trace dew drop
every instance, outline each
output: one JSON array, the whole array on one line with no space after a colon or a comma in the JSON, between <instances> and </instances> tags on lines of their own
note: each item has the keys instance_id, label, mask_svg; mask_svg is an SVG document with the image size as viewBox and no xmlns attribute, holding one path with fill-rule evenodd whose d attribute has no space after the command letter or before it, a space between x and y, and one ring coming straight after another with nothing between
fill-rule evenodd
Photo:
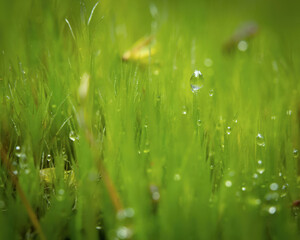
<instances>
[{"instance_id":1,"label":"dew drop","mask_svg":"<svg viewBox=\"0 0 300 240\"><path fill-rule=\"evenodd\" d=\"M197 93L199 89L200 90L204 85L204 78L202 74L199 70L195 70L190 79L191 88L193 93Z\"/></svg>"},{"instance_id":2,"label":"dew drop","mask_svg":"<svg viewBox=\"0 0 300 240\"><path fill-rule=\"evenodd\" d=\"M21 157L22 153L21 152L21 147L20 146L16 146L15 150L15 154L17 157Z\"/></svg>"},{"instance_id":3,"label":"dew drop","mask_svg":"<svg viewBox=\"0 0 300 240\"><path fill-rule=\"evenodd\" d=\"M232 182L230 180L226 180L228 181L225 181L225 186L229 188L230 187L232 186Z\"/></svg>"},{"instance_id":4,"label":"dew drop","mask_svg":"<svg viewBox=\"0 0 300 240\"><path fill-rule=\"evenodd\" d=\"M270 189L273 191L277 191L278 189L278 184L277 183L274 183L270 184Z\"/></svg>"},{"instance_id":5,"label":"dew drop","mask_svg":"<svg viewBox=\"0 0 300 240\"><path fill-rule=\"evenodd\" d=\"M59 189L57 193L56 199L59 201L63 201L65 192L64 189Z\"/></svg>"},{"instance_id":6,"label":"dew drop","mask_svg":"<svg viewBox=\"0 0 300 240\"><path fill-rule=\"evenodd\" d=\"M258 169L257 167L257 171L259 174L263 174L265 170L265 168L263 167L259 167Z\"/></svg>"},{"instance_id":7,"label":"dew drop","mask_svg":"<svg viewBox=\"0 0 300 240\"><path fill-rule=\"evenodd\" d=\"M286 113L286 115L291 116L292 114L292 110L287 110Z\"/></svg>"},{"instance_id":8,"label":"dew drop","mask_svg":"<svg viewBox=\"0 0 300 240\"><path fill-rule=\"evenodd\" d=\"M298 150L296 148L295 150L294 148L293 153L294 158L298 158L299 154Z\"/></svg>"},{"instance_id":9,"label":"dew drop","mask_svg":"<svg viewBox=\"0 0 300 240\"><path fill-rule=\"evenodd\" d=\"M117 230L117 237L121 239L127 239L131 238L132 234L131 228L130 230L128 227L122 226L121 228L120 226Z\"/></svg>"},{"instance_id":10,"label":"dew drop","mask_svg":"<svg viewBox=\"0 0 300 240\"><path fill-rule=\"evenodd\" d=\"M241 187L242 191L246 191L246 187L242 187L242 189Z\"/></svg>"},{"instance_id":11,"label":"dew drop","mask_svg":"<svg viewBox=\"0 0 300 240\"><path fill-rule=\"evenodd\" d=\"M257 179L258 178L258 174L256 173L254 173L253 176L254 179Z\"/></svg>"},{"instance_id":12,"label":"dew drop","mask_svg":"<svg viewBox=\"0 0 300 240\"><path fill-rule=\"evenodd\" d=\"M248 43L245 41L243 40L239 42L237 47L239 48L237 49L243 52L245 52L248 48Z\"/></svg>"},{"instance_id":13,"label":"dew drop","mask_svg":"<svg viewBox=\"0 0 300 240\"><path fill-rule=\"evenodd\" d=\"M208 58L207 57L204 61L204 65L207 67L211 67L213 64L213 63L212 59Z\"/></svg>"},{"instance_id":14,"label":"dew drop","mask_svg":"<svg viewBox=\"0 0 300 240\"><path fill-rule=\"evenodd\" d=\"M48 154L46 160L49 162L51 162L52 158L50 154Z\"/></svg>"},{"instance_id":15,"label":"dew drop","mask_svg":"<svg viewBox=\"0 0 300 240\"><path fill-rule=\"evenodd\" d=\"M188 111L186 106L182 106L182 109L181 114L185 116L187 115Z\"/></svg>"},{"instance_id":16,"label":"dew drop","mask_svg":"<svg viewBox=\"0 0 300 240\"><path fill-rule=\"evenodd\" d=\"M76 134L72 129L69 134L69 139L74 142L74 141L78 140L78 136Z\"/></svg>"},{"instance_id":17,"label":"dew drop","mask_svg":"<svg viewBox=\"0 0 300 240\"><path fill-rule=\"evenodd\" d=\"M265 147L265 140L262 134L258 133L258 135L256 137L256 144L261 147Z\"/></svg>"},{"instance_id":18,"label":"dew drop","mask_svg":"<svg viewBox=\"0 0 300 240\"><path fill-rule=\"evenodd\" d=\"M214 95L214 91L215 90L211 89L209 91L209 96L212 97Z\"/></svg>"},{"instance_id":19,"label":"dew drop","mask_svg":"<svg viewBox=\"0 0 300 240\"><path fill-rule=\"evenodd\" d=\"M275 206L272 206L268 208L268 212L273 215L274 214L275 214L277 210Z\"/></svg>"},{"instance_id":20,"label":"dew drop","mask_svg":"<svg viewBox=\"0 0 300 240\"><path fill-rule=\"evenodd\" d=\"M160 199L160 195L159 188L155 185L151 184L153 185L150 185L150 190L152 197L152 198L154 201L158 201Z\"/></svg>"},{"instance_id":21,"label":"dew drop","mask_svg":"<svg viewBox=\"0 0 300 240\"><path fill-rule=\"evenodd\" d=\"M262 160L258 160L258 165L262 165Z\"/></svg>"},{"instance_id":22,"label":"dew drop","mask_svg":"<svg viewBox=\"0 0 300 240\"><path fill-rule=\"evenodd\" d=\"M231 133L231 127L229 125L226 130L227 135L230 135Z\"/></svg>"},{"instance_id":23,"label":"dew drop","mask_svg":"<svg viewBox=\"0 0 300 240\"><path fill-rule=\"evenodd\" d=\"M118 210L117 216L118 220L123 220L127 218L132 218L135 214L135 212L133 208L125 208L127 209L123 209L119 211Z\"/></svg>"},{"instance_id":24,"label":"dew drop","mask_svg":"<svg viewBox=\"0 0 300 240\"><path fill-rule=\"evenodd\" d=\"M197 125L199 128L202 124L202 122L199 118L197 121Z\"/></svg>"},{"instance_id":25,"label":"dew drop","mask_svg":"<svg viewBox=\"0 0 300 240\"><path fill-rule=\"evenodd\" d=\"M180 174L175 174L174 177L174 181L180 181L181 179L181 178Z\"/></svg>"},{"instance_id":26,"label":"dew drop","mask_svg":"<svg viewBox=\"0 0 300 240\"><path fill-rule=\"evenodd\" d=\"M160 193L159 192L156 192L152 193L152 198L154 201L158 201L160 198Z\"/></svg>"}]
</instances>

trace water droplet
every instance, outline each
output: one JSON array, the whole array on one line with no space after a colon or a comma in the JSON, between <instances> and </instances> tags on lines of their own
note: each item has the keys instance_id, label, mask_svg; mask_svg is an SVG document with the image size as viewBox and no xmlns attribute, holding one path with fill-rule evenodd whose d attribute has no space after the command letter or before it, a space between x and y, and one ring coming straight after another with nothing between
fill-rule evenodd
<instances>
[{"instance_id":1,"label":"water droplet","mask_svg":"<svg viewBox=\"0 0 300 240\"><path fill-rule=\"evenodd\" d=\"M258 165L262 165L262 160L258 160Z\"/></svg>"},{"instance_id":2,"label":"water droplet","mask_svg":"<svg viewBox=\"0 0 300 240\"><path fill-rule=\"evenodd\" d=\"M119 211L118 211L117 215L117 219L119 220L123 220L127 218L132 218L135 214L135 212L133 208L125 208L127 209L123 209Z\"/></svg>"},{"instance_id":3,"label":"water droplet","mask_svg":"<svg viewBox=\"0 0 300 240\"><path fill-rule=\"evenodd\" d=\"M151 184L153 185L150 185L150 190L152 197L152 198L154 201L158 201L160 198L159 188L155 185Z\"/></svg>"},{"instance_id":4,"label":"water droplet","mask_svg":"<svg viewBox=\"0 0 300 240\"><path fill-rule=\"evenodd\" d=\"M158 201L160 198L160 193L159 192L156 192L152 193L152 199L156 201Z\"/></svg>"},{"instance_id":5,"label":"water droplet","mask_svg":"<svg viewBox=\"0 0 300 240\"><path fill-rule=\"evenodd\" d=\"M245 41L243 40L239 42L237 47L239 48L237 49L243 52L245 52L248 48L248 43Z\"/></svg>"},{"instance_id":6,"label":"water droplet","mask_svg":"<svg viewBox=\"0 0 300 240\"><path fill-rule=\"evenodd\" d=\"M199 128L202 124L202 122L199 118L199 120L197 120L197 125Z\"/></svg>"},{"instance_id":7,"label":"water droplet","mask_svg":"<svg viewBox=\"0 0 300 240\"><path fill-rule=\"evenodd\" d=\"M214 95L214 91L215 90L211 89L209 91L209 96L212 97Z\"/></svg>"},{"instance_id":8,"label":"water droplet","mask_svg":"<svg viewBox=\"0 0 300 240\"><path fill-rule=\"evenodd\" d=\"M96 230L101 230L103 228L100 226L96 226Z\"/></svg>"},{"instance_id":9,"label":"water droplet","mask_svg":"<svg viewBox=\"0 0 300 240\"><path fill-rule=\"evenodd\" d=\"M207 67L211 67L213 64L213 63L212 59L208 58L207 57L204 61L204 65Z\"/></svg>"},{"instance_id":10,"label":"water droplet","mask_svg":"<svg viewBox=\"0 0 300 240\"><path fill-rule=\"evenodd\" d=\"M265 140L262 134L258 133L258 135L256 137L256 144L259 146L264 147L265 145Z\"/></svg>"},{"instance_id":11,"label":"water droplet","mask_svg":"<svg viewBox=\"0 0 300 240\"><path fill-rule=\"evenodd\" d=\"M241 189L243 190L241 191L246 191L246 187L243 186Z\"/></svg>"},{"instance_id":12,"label":"water droplet","mask_svg":"<svg viewBox=\"0 0 300 240\"><path fill-rule=\"evenodd\" d=\"M229 125L226 130L227 135L230 135L231 133L231 127Z\"/></svg>"},{"instance_id":13,"label":"water droplet","mask_svg":"<svg viewBox=\"0 0 300 240\"><path fill-rule=\"evenodd\" d=\"M123 226L121 228L120 226L117 230L117 237L121 239L127 239L131 238L132 234L132 232L130 228Z\"/></svg>"},{"instance_id":14,"label":"water droplet","mask_svg":"<svg viewBox=\"0 0 300 240\"><path fill-rule=\"evenodd\" d=\"M18 175L18 170L15 170L11 172L15 175Z\"/></svg>"},{"instance_id":15,"label":"water droplet","mask_svg":"<svg viewBox=\"0 0 300 240\"><path fill-rule=\"evenodd\" d=\"M278 201L279 195L277 192L270 192L265 195L265 199L268 201Z\"/></svg>"},{"instance_id":16,"label":"water droplet","mask_svg":"<svg viewBox=\"0 0 300 240\"><path fill-rule=\"evenodd\" d=\"M180 174L175 174L174 177L174 181L180 181L181 179L181 178Z\"/></svg>"},{"instance_id":17,"label":"water droplet","mask_svg":"<svg viewBox=\"0 0 300 240\"><path fill-rule=\"evenodd\" d=\"M225 186L227 187L231 187L232 186L232 182L230 180L226 180L228 181L225 181Z\"/></svg>"},{"instance_id":18,"label":"water droplet","mask_svg":"<svg viewBox=\"0 0 300 240\"><path fill-rule=\"evenodd\" d=\"M276 120L276 116L274 114L272 117L271 115L271 120Z\"/></svg>"},{"instance_id":19,"label":"water droplet","mask_svg":"<svg viewBox=\"0 0 300 240\"><path fill-rule=\"evenodd\" d=\"M48 154L46 160L49 162L51 162L52 158L50 154Z\"/></svg>"},{"instance_id":20,"label":"water droplet","mask_svg":"<svg viewBox=\"0 0 300 240\"><path fill-rule=\"evenodd\" d=\"M195 93L199 90L204 86L204 78L202 74L199 70L195 70L193 74L190 79L191 88L193 93Z\"/></svg>"},{"instance_id":21,"label":"water droplet","mask_svg":"<svg viewBox=\"0 0 300 240\"><path fill-rule=\"evenodd\" d=\"M298 150L296 148L295 150L294 148L293 153L294 158L298 158L299 154Z\"/></svg>"},{"instance_id":22,"label":"water droplet","mask_svg":"<svg viewBox=\"0 0 300 240\"><path fill-rule=\"evenodd\" d=\"M74 142L76 140L78 140L78 136L76 134L72 129L69 134L69 139Z\"/></svg>"},{"instance_id":23,"label":"water droplet","mask_svg":"<svg viewBox=\"0 0 300 240\"><path fill-rule=\"evenodd\" d=\"M254 173L253 176L254 179L257 179L258 178L258 174L256 173Z\"/></svg>"},{"instance_id":24,"label":"water droplet","mask_svg":"<svg viewBox=\"0 0 300 240\"><path fill-rule=\"evenodd\" d=\"M257 171L259 174L263 174L265 170L265 168L263 167L259 167L258 166Z\"/></svg>"},{"instance_id":25,"label":"water droplet","mask_svg":"<svg viewBox=\"0 0 300 240\"><path fill-rule=\"evenodd\" d=\"M270 184L270 189L273 191L277 191L278 189L278 184L277 183L274 183Z\"/></svg>"},{"instance_id":26,"label":"water droplet","mask_svg":"<svg viewBox=\"0 0 300 240\"><path fill-rule=\"evenodd\" d=\"M65 192L64 189L59 189L57 192L56 200L57 199L59 201L63 201Z\"/></svg>"},{"instance_id":27,"label":"water droplet","mask_svg":"<svg viewBox=\"0 0 300 240\"><path fill-rule=\"evenodd\" d=\"M21 157L22 153L21 152L21 147L20 146L16 146L15 150L15 154L17 157Z\"/></svg>"},{"instance_id":28,"label":"water droplet","mask_svg":"<svg viewBox=\"0 0 300 240\"><path fill-rule=\"evenodd\" d=\"M272 206L268 208L268 212L273 215L274 214L275 214L277 210L275 206Z\"/></svg>"},{"instance_id":29,"label":"water droplet","mask_svg":"<svg viewBox=\"0 0 300 240\"><path fill-rule=\"evenodd\" d=\"M292 110L287 110L286 113L289 117L290 116L292 115Z\"/></svg>"}]
</instances>

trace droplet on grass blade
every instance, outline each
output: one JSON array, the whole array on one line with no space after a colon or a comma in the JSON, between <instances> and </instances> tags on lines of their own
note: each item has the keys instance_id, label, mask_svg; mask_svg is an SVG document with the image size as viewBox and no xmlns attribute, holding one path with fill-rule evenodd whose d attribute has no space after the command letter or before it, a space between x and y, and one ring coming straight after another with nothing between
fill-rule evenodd
<instances>
[{"instance_id":1,"label":"droplet on grass blade","mask_svg":"<svg viewBox=\"0 0 300 240\"><path fill-rule=\"evenodd\" d=\"M258 134L256 137L256 144L261 147L265 147L265 140L263 135L259 133Z\"/></svg>"},{"instance_id":2,"label":"droplet on grass blade","mask_svg":"<svg viewBox=\"0 0 300 240\"><path fill-rule=\"evenodd\" d=\"M294 148L293 153L294 158L298 158L299 154L299 152L296 148L295 150Z\"/></svg>"},{"instance_id":3,"label":"droplet on grass blade","mask_svg":"<svg viewBox=\"0 0 300 240\"><path fill-rule=\"evenodd\" d=\"M15 150L15 154L17 157L21 157L21 147L20 146L16 146Z\"/></svg>"},{"instance_id":4,"label":"droplet on grass blade","mask_svg":"<svg viewBox=\"0 0 300 240\"><path fill-rule=\"evenodd\" d=\"M278 184L277 183L274 183L270 184L270 189L273 191L277 191L278 189Z\"/></svg>"},{"instance_id":5,"label":"droplet on grass blade","mask_svg":"<svg viewBox=\"0 0 300 240\"><path fill-rule=\"evenodd\" d=\"M228 181L225 181L225 186L229 188L230 187L232 186L232 182L230 180L226 180Z\"/></svg>"},{"instance_id":6,"label":"droplet on grass blade","mask_svg":"<svg viewBox=\"0 0 300 240\"><path fill-rule=\"evenodd\" d=\"M213 63L212 59L208 58L207 57L204 61L204 65L207 67L211 67L213 64Z\"/></svg>"},{"instance_id":7,"label":"droplet on grass blade","mask_svg":"<svg viewBox=\"0 0 300 240\"><path fill-rule=\"evenodd\" d=\"M50 154L48 154L46 159L47 159L48 162L51 162L52 158Z\"/></svg>"},{"instance_id":8,"label":"droplet on grass blade","mask_svg":"<svg viewBox=\"0 0 300 240\"><path fill-rule=\"evenodd\" d=\"M127 227L123 226L121 228L120 226L117 230L117 237L120 239L127 239L131 238L133 234L131 229Z\"/></svg>"},{"instance_id":9,"label":"droplet on grass blade","mask_svg":"<svg viewBox=\"0 0 300 240\"><path fill-rule=\"evenodd\" d=\"M175 174L174 177L174 181L180 181L181 179L181 178L180 174Z\"/></svg>"},{"instance_id":10,"label":"droplet on grass blade","mask_svg":"<svg viewBox=\"0 0 300 240\"><path fill-rule=\"evenodd\" d=\"M193 93L197 93L204 85L204 78L202 74L199 70L195 70L190 79L190 83L191 87Z\"/></svg>"},{"instance_id":11,"label":"droplet on grass blade","mask_svg":"<svg viewBox=\"0 0 300 240\"><path fill-rule=\"evenodd\" d=\"M230 135L231 133L231 127L229 125L226 130L227 135Z\"/></svg>"},{"instance_id":12,"label":"droplet on grass blade","mask_svg":"<svg viewBox=\"0 0 300 240\"><path fill-rule=\"evenodd\" d=\"M275 206L272 206L268 208L269 215L270 214L272 215L276 213L277 209Z\"/></svg>"},{"instance_id":13,"label":"droplet on grass blade","mask_svg":"<svg viewBox=\"0 0 300 240\"><path fill-rule=\"evenodd\" d=\"M243 40L239 42L237 46L239 51L245 52L248 48L248 43L245 41Z\"/></svg>"},{"instance_id":14,"label":"droplet on grass blade","mask_svg":"<svg viewBox=\"0 0 300 240\"><path fill-rule=\"evenodd\" d=\"M74 142L75 141L79 139L79 138L73 130L71 130L69 134L69 139Z\"/></svg>"}]
</instances>

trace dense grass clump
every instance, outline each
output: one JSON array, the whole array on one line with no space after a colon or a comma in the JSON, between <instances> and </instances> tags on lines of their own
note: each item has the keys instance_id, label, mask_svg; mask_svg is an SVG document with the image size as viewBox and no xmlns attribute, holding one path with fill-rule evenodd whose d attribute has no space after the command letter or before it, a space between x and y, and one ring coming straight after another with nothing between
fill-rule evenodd
<instances>
[{"instance_id":1,"label":"dense grass clump","mask_svg":"<svg viewBox=\"0 0 300 240\"><path fill-rule=\"evenodd\" d=\"M300 235L300 155L300 46L298 1L267 0L263 1L200 1L158 0L146 1L132 0L98 1L92 0L39 1L1 0L0 8L0 239L299 239Z\"/></svg>"}]
</instances>

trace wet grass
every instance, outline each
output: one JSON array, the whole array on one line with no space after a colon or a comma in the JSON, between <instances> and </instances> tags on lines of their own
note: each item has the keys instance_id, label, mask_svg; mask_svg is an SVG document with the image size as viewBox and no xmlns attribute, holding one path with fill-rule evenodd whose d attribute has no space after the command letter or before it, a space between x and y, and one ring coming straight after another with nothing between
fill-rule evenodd
<instances>
[{"instance_id":1,"label":"wet grass","mask_svg":"<svg viewBox=\"0 0 300 240\"><path fill-rule=\"evenodd\" d=\"M189 1L102 1L95 7L96 1L4 1L0 2L0 132L1 165L0 170L0 239L299 239L299 216L300 183L299 176L300 125L299 40L299 4L294 1L283 2L277 1ZM153 36L156 42L148 48L151 55L122 61L122 55L144 36ZM249 21L260 29L253 34L246 32L241 40L233 34L238 26ZM195 70L200 70L204 78L203 86L197 91L191 91L190 79Z\"/></svg>"}]
</instances>

